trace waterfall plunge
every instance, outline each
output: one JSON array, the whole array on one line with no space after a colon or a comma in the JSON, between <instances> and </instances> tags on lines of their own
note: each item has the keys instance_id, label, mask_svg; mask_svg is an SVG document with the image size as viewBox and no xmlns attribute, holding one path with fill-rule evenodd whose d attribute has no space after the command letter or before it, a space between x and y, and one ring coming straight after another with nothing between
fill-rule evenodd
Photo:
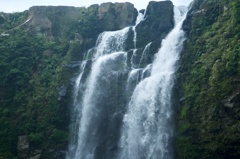
<instances>
[{"instance_id":1,"label":"waterfall plunge","mask_svg":"<svg viewBox=\"0 0 240 159\"><path fill-rule=\"evenodd\" d=\"M155 61L153 63L150 76L139 83L136 87L129 103L127 112L125 115L120 146L121 150L119 156L120 159L170 159L174 157L171 151L171 139L173 135L172 116L171 98L173 83L173 75L176 69L175 67L176 63L179 58L179 54L181 50L184 39L184 33L181 29L183 21L186 15L186 9L182 10L175 8L175 27L163 41L160 49L156 55Z\"/></svg>"}]
</instances>

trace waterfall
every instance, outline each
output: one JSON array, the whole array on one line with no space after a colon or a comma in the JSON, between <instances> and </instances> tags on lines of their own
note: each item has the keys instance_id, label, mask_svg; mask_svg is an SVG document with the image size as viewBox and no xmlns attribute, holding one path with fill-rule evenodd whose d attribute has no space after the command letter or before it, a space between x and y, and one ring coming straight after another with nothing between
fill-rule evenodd
<instances>
[{"instance_id":1,"label":"waterfall","mask_svg":"<svg viewBox=\"0 0 240 159\"><path fill-rule=\"evenodd\" d=\"M115 52L124 50L124 43L127 37L127 34L129 30L129 27L127 27L123 29L118 31L107 31L100 34L97 40L97 46L96 51L97 51L94 57L96 59L101 56Z\"/></svg>"},{"instance_id":2,"label":"waterfall","mask_svg":"<svg viewBox=\"0 0 240 159\"><path fill-rule=\"evenodd\" d=\"M151 42L141 48L136 48L137 34L135 30L136 26L143 20L143 16L140 12L134 27L132 26L134 32L132 48L128 50L125 43L129 40L128 34L131 28L127 27L121 30L115 31L107 31L100 34L96 42L96 46L88 50L84 55L84 59L80 68L80 74L76 77L73 95L73 114L71 128L72 136L70 141L67 159L172 159L171 140L173 136L171 93L174 81L173 79L176 66L184 39L184 32L180 29L185 16L186 10L175 8L175 27L163 41L160 49L155 55L155 61L151 64L145 65L146 56L150 53Z\"/></svg>"},{"instance_id":3,"label":"waterfall","mask_svg":"<svg viewBox=\"0 0 240 159\"><path fill-rule=\"evenodd\" d=\"M120 146L121 148L118 159L169 159L173 158L171 139L173 137L172 114L171 92L174 83L173 76L176 69L176 63L179 58L179 54L181 50L184 39L184 33L181 27L186 15L186 10L174 8L175 21L175 27L162 42L162 45L156 56L151 68L151 75L140 82L136 87L128 105L128 109L124 117Z\"/></svg>"},{"instance_id":4,"label":"waterfall","mask_svg":"<svg viewBox=\"0 0 240 159\"><path fill-rule=\"evenodd\" d=\"M74 95L73 93L74 97L74 101L73 104L75 107L78 101L78 97L79 93L78 95L79 91L80 87L79 88L81 80L84 72L84 70L86 66L86 61L83 61L80 68L80 73L76 79L75 86L74 85L75 90L74 88Z\"/></svg>"},{"instance_id":5,"label":"waterfall","mask_svg":"<svg viewBox=\"0 0 240 159\"><path fill-rule=\"evenodd\" d=\"M87 158L92 155L93 155L93 151L96 146L98 141L101 137L100 133L98 129L101 127L101 123L98 122L101 121L103 110L99 106L102 100L107 99L109 87L112 85L109 85L111 78L112 75L110 71L113 71L112 68L115 67L116 62L122 61L123 66L126 60L126 52L117 52L115 53L109 54L98 58L92 67L92 71L90 75L89 80L87 85L88 87L84 94L83 103L82 115L80 123L78 139L78 144L76 156L75 158ZM102 79L101 76L105 76L105 79Z\"/></svg>"},{"instance_id":6,"label":"waterfall","mask_svg":"<svg viewBox=\"0 0 240 159\"><path fill-rule=\"evenodd\" d=\"M98 149L99 145L101 145L101 135L102 137L104 132L103 128L104 128L103 124L105 116L103 114L107 115L108 107L108 103L106 102L111 95L111 88L115 83L119 72L124 72L127 68L126 62L127 58L127 54L124 50L124 43L128 35L129 27L128 27L118 31L110 31L101 33L98 38L96 43L96 47L89 50L85 55L86 61L83 62L81 72L78 76L75 81L74 96L74 115L74 119L71 129L74 133L78 133L72 139L69 146L69 150L67 155L67 159L91 159L95 158L94 155ZM91 69L90 73L85 84L86 88L82 94L82 99L78 99L78 95L81 85L81 79L84 72L85 64L88 59L90 58L90 54L93 54L91 59L93 63Z\"/></svg>"},{"instance_id":7,"label":"waterfall","mask_svg":"<svg viewBox=\"0 0 240 159\"><path fill-rule=\"evenodd\" d=\"M143 19L144 21L144 15L142 13L138 12L138 14L135 24L135 26L133 26L134 36L133 40L134 44L134 48L136 49L137 35L136 31L136 27Z\"/></svg>"},{"instance_id":8,"label":"waterfall","mask_svg":"<svg viewBox=\"0 0 240 159\"><path fill-rule=\"evenodd\" d=\"M139 66L137 67L140 67L142 63L143 62L146 55L147 54L149 53L150 45L151 47L151 43L152 42L148 43L144 49L139 62Z\"/></svg>"},{"instance_id":9,"label":"waterfall","mask_svg":"<svg viewBox=\"0 0 240 159\"><path fill-rule=\"evenodd\" d=\"M71 153L75 151L76 147L76 141L75 143L77 136L75 135L78 131L78 122L76 122L80 119L79 112L81 109L80 105L79 104L80 98L79 100L80 92L80 87L83 75L87 62L85 61L83 61L80 67L80 72L76 79L75 80L74 90L73 95L73 107L72 118L73 120L70 126L71 132L75 134L71 134L72 136L69 147L69 152ZM69 158L69 157L70 156L66 157Z\"/></svg>"}]
</instances>

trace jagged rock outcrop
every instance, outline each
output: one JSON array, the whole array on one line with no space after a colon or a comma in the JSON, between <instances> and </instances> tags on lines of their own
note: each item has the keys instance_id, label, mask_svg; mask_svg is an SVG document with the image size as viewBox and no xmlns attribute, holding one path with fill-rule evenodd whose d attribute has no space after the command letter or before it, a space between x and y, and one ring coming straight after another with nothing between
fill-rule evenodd
<instances>
[{"instance_id":1,"label":"jagged rock outcrop","mask_svg":"<svg viewBox=\"0 0 240 159\"><path fill-rule=\"evenodd\" d=\"M27 158L28 156L28 155L30 148L29 143L29 139L27 135L22 135L24 136L20 136L18 137L17 148L19 155L20 156L23 158Z\"/></svg>"}]
</instances>

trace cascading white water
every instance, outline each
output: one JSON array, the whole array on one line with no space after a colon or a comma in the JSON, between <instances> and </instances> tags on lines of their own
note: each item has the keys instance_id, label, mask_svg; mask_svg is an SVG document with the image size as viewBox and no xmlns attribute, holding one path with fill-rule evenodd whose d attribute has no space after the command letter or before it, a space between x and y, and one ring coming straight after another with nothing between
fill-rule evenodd
<instances>
[{"instance_id":1,"label":"cascading white water","mask_svg":"<svg viewBox=\"0 0 240 159\"><path fill-rule=\"evenodd\" d=\"M76 105L78 101L77 95L78 97L79 93L78 95L79 90L80 86L79 88L81 80L84 72L84 70L86 66L86 61L83 61L80 68L80 73L77 78L75 84L74 89L75 87L74 91L74 95L73 93L74 97L74 101L73 104Z\"/></svg>"},{"instance_id":2,"label":"cascading white water","mask_svg":"<svg viewBox=\"0 0 240 159\"><path fill-rule=\"evenodd\" d=\"M108 32L110 31L108 31L104 32L100 34L97 40L97 46L96 50L95 59L106 54L109 54L114 52L123 51L124 49L124 43L127 37L127 34L129 30L129 27L127 27L121 30L115 31Z\"/></svg>"},{"instance_id":3,"label":"cascading white water","mask_svg":"<svg viewBox=\"0 0 240 159\"><path fill-rule=\"evenodd\" d=\"M110 83L114 80L117 71L123 71L127 68L126 63L127 53L123 52L124 48L124 43L127 37L127 34L130 28L128 27L118 31L104 32L99 35L95 48L90 50L86 55L86 59L89 59L89 54L95 50L92 61L93 61L92 68L90 74L86 83L87 88L83 94L82 100L77 100L77 94L79 90L80 85L80 81L82 77L83 70L79 75L75 82L74 95L74 107L79 110L78 117L75 117L75 126L72 126L73 131L79 133L72 143L70 143L67 159L94 159L94 151L96 151L96 148L101 141L99 132L101 128L102 115L104 108L98 106L105 102L103 100L108 98L111 85ZM82 62L86 64L86 61ZM78 130L75 130L77 126Z\"/></svg>"},{"instance_id":4,"label":"cascading white water","mask_svg":"<svg viewBox=\"0 0 240 159\"><path fill-rule=\"evenodd\" d=\"M151 47L151 43L152 42L148 43L144 49L140 59L139 66L139 68L142 63L147 53L149 53L150 45Z\"/></svg>"},{"instance_id":5,"label":"cascading white water","mask_svg":"<svg viewBox=\"0 0 240 159\"><path fill-rule=\"evenodd\" d=\"M79 94L81 82L86 65L87 62L85 61L83 61L80 67L80 72L75 81L73 96L73 108L72 119L76 120L74 122L73 120L70 127L71 131L72 132L77 133L78 131L78 124L75 122L79 120L79 112L81 109L81 108L78 103L79 103L79 98L80 94ZM69 152L74 152L76 148L75 141L76 139L76 135L71 135L74 137L72 137L70 142L72 143L69 146ZM70 156L66 157L69 158L69 157Z\"/></svg>"},{"instance_id":6,"label":"cascading white water","mask_svg":"<svg viewBox=\"0 0 240 159\"><path fill-rule=\"evenodd\" d=\"M169 159L174 158L171 149L171 139L173 135L172 116L171 97L173 84L174 84L173 76L176 69L176 63L179 58L179 54L181 50L184 39L184 33L181 29L183 21L186 15L186 9L180 9L174 8L175 21L175 27L163 41L160 49L156 55L156 57L152 65L151 73L150 77L146 78L137 85L134 91L129 104L127 112L124 117L124 124L122 130L122 135L120 143L121 149L118 158L121 159Z\"/></svg>"},{"instance_id":7,"label":"cascading white water","mask_svg":"<svg viewBox=\"0 0 240 159\"><path fill-rule=\"evenodd\" d=\"M101 76L105 76L106 80L108 80L107 76L109 76L112 74L108 71L113 71L112 68L114 65L116 61L123 61L122 66L126 60L126 53L124 52L117 52L115 53L109 54L98 58L94 64L92 68L92 72L91 72L88 83L88 87L85 93L83 100L83 104L82 115L80 123L78 139L78 145L76 153L76 159L83 158L92 158L94 149L97 144L97 130L94 128L98 128L98 121L100 117L101 119L101 112L99 106L98 108L98 104L103 97L102 93L107 94L107 92L103 90L109 88L108 81L103 81L103 83L101 83L100 78ZM106 71L108 73L103 73Z\"/></svg>"},{"instance_id":8,"label":"cascading white water","mask_svg":"<svg viewBox=\"0 0 240 159\"><path fill-rule=\"evenodd\" d=\"M74 121L71 128L76 134L70 143L67 159L107 159L111 158L126 159L171 159L171 146L170 142L173 132L172 126L171 109L171 89L173 85L173 76L175 69L175 64L178 59L178 54L181 50L181 47L184 40L184 34L181 27L185 11L181 10L175 9L175 19L176 23L175 27L162 43L162 47L156 55L155 61L144 68L141 68L141 63L145 63L144 58L148 53L151 43L146 46L141 55L141 49L136 49L136 26L143 20L143 16L139 15L136 24L133 28L134 33L132 55L130 50L128 53L124 52L125 45L130 27L117 31L109 32L103 32L97 39L96 46L88 51L84 56L84 60L81 67L81 72L75 81L74 96L73 102L76 115L74 117ZM81 82L86 70L89 70L89 66L86 66L89 61L92 62L91 70L87 79L87 81L85 76L82 84ZM123 124L121 134L120 133L120 126L123 120ZM125 112L126 105L128 105L127 112ZM119 146L116 144L120 140ZM121 150L118 152L120 144ZM128 62L131 67L127 66Z\"/></svg>"},{"instance_id":9,"label":"cascading white water","mask_svg":"<svg viewBox=\"0 0 240 159\"><path fill-rule=\"evenodd\" d=\"M129 99L132 95L134 89L138 83L141 79L140 80L141 76L141 73L142 69L134 69L130 71L128 77L126 87L126 94Z\"/></svg>"},{"instance_id":10,"label":"cascading white water","mask_svg":"<svg viewBox=\"0 0 240 159\"><path fill-rule=\"evenodd\" d=\"M135 26L133 26L134 36L133 40L134 44L134 48L136 48L137 36L136 30L136 26L143 20L144 20L144 15L142 13L138 12L138 14L135 24Z\"/></svg>"}]
</instances>

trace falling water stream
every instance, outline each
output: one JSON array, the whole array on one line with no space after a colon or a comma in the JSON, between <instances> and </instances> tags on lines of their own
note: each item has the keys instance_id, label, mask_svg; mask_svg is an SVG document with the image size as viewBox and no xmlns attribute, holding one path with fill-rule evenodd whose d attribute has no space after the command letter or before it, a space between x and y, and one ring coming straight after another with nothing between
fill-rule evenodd
<instances>
[{"instance_id":1,"label":"falling water stream","mask_svg":"<svg viewBox=\"0 0 240 159\"><path fill-rule=\"evenodd\" d=\"M172 106L171 99L172 89L174 82L174 73L176 69L176 63L179 58L179 54L181 50L184 39L184 33L181 29L182 23L185 18L186 13L186 9L182 9L174 8L175 18L175 27L163 41L160 49L155 55L155 59L153 63L148 65L144 68L129 68L127 65L127 53L125 49L125 42L128 37L129 27L123 29L118 31L108 32L104 32L99 35L96 45L91 51L93 55L91 60L92 64L91 70L85 83L85 88L82 92L82 97L79 99L79 92L81 88L81 81L87 62L90 58L84 60L79 75L76 79L74 91L74 111L77 112L71 130L75 135L70 143L67 159L90 159L103 158L95 155L104 149L101 145L108 144L104 142L104 137L108 131L112 132L113 130L107 130L110 126L106 120L110 120L108 112L111 112L114 103L110 100L114 92L119 91L115 86L118 85L119 78L127 72L128 76L126 80L124 93L129 102L125 104L126 110L121 122L122 124L119 137L118 150L115 156L104 158L128 159L169 159L173 158L171 140L173 136L172 119ZM137 24L142 21L144 16L140 15L136 24L133 28L134 32L133 43L136 50L136 35L135 28ZM139 65L140 65L151 44L150 42L144 49Z\"/></svg>"},{"instance_id":2,"label":"falling water stream","mask_svg":"<svg viewBox=\"0 0 240 159\"><path fill-rule=\"evenodd\" d=\"M152 65L151 73L150 77L144 79L136 86L128 106L128 110L124 118L124 123L122 133L121 141L120 145L122 149L119 156L120 159L171 159L173 154L171 144L171 138L173 137L172 116L172 105L171 100L172 88L174 83L173 76L176 69L176 63L179 58L179 54L181 50L184 39L184 33L181 29L182 23L185 18L186 11L175 9L175 27L163 41L160 49L156 55L155 59Z\"/></svg>"},{"instance_id":3,"label":"falling water stream","mask_svg":"<svg viewBox=\"0 0 240 159\"><path fill-rule=\"evenodd\" d=\"M86 88L82 96L82 100L78 100L78 95L81 84L81 80L85 65L82 70L78 77L76 78L74 92L74 104L75 110L73 111L78 111L78 115L75 119L75 123L72 127L72 131L77 132L77 135L70 144L67 159L90 159L94 158L94 151L101 139L99 139L101 135L100 134L104 108L100 108L101 102L104 106L104 100L110 95L108 91L109 87L111 87L111 83L116 77L116 71L126 70L126 52L122 51L124 48L124 43L126 39L129 28L125 28L119 31L105 32L100 34L96 43L96 47L90 50L95 51L92 60L92 68L86 83ZM89 58L89 55L85 56ZM86 61L82 62L86 64Z\"/></svg>"}]
</instances>

